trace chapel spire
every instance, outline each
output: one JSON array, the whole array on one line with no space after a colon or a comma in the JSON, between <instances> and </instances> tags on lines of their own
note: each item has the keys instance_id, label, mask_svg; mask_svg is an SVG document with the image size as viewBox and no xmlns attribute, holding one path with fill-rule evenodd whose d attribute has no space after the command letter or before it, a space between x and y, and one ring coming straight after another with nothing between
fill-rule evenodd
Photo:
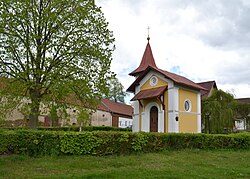
<instances>
[{"instance_id":1,"label":"chapel spire","mask_svg":"<svg viewBox=\"0 0 250 179\"><path fill-rule=\"evenodd\" d=\"M142 72L149 66L157 68L152 52L151 47L149 41L150 40L149 33L147 38L148 42L146 46L146 49L145 50L140 64L139 67L130 73L129 74L129 75L134 76L136 76ZM149 31L149 28L148 29Z\"/></svg>"},{"instance_id":2,"label":"chapel spire","mask_svg":"<svg viewBox=\"0 0 250 179\"><path fill-rule=\"evenodd\" d=\"M147 31L148 29L148 38L147 36L148 43L150 39L149 32L150 27L148 25Z\"/></svg>"}]
</instances>

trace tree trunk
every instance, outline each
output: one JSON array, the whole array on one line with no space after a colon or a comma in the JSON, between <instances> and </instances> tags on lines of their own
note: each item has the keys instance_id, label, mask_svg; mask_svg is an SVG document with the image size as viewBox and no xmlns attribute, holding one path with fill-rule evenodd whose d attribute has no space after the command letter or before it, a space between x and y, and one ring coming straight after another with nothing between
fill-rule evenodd
<instances>
[{"instance_id":1,"label":"tree trunk","mask_svg":"<svg viewBox=\"0 0 250 179\"><path fill-rule=\"evenodd\" d=\"M40 102L39 93L35 91L31 91L31 101L30 110L31 108L30 112L28 124L28 127L32 129L36 129L38 122L39 110Z\"/></svg>"},{"instance_id":2,"label":"tree trunk","mask_svg":"<svg viewBox=\"0 0 250 179\"><path fill-rule=\"evenodd\" d=\"M79 132L82 132L82 122L81 120L80 125Z\"/></svg>"}]
</instances>

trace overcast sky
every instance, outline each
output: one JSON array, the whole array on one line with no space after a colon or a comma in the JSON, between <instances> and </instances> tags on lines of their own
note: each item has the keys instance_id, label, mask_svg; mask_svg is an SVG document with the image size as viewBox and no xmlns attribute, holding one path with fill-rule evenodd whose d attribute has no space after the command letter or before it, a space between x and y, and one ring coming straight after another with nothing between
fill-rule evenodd
<instances>
[{"instance_id":1,"label":"overcast sky","mask_svg":"<svg viewBox=\"0 0 250 179\"><path fill-rule=\"evenodd\" d=\"M116 49L113 55L113 60L111 66L111 70L115 72L126 90L135 79L127 74L138 67L144 52L147 42L147 27L150 27L149 33L151 46L156 64L160 68L186 77L196 82L215 80L219 89L233 93L237 98L250 97L250 0L96 0L97 5L101 6L106 18L109 23L109 29L114 32Z\"/></svg>"}]
</instances>

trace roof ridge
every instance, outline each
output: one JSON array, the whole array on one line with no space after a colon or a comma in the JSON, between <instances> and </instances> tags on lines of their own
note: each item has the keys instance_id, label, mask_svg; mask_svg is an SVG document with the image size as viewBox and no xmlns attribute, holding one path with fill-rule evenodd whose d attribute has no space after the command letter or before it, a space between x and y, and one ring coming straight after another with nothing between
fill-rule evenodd
<instances>
[{"instance_id":1,"label":"roof ridge","mask_svg":"<svg viewBox=\"0 0 250 179\"><path fill-rule=\"evenodd\" d=\"M130 106L128 104L117 101L112 100L105 98L101 98L107 100L111 102L121 104Z\"/></svg>"},{"instance_id":2,"label":"roof ridge","mask_svg":"<svg viewBox=\"0 0 250 179\"><path fill-rule=\"evenodd\" d=\"M198 84L184 76L171 72L170 72L166 70L158 69L164 72L166 72L172 74L172 75L180 77L185 79L195 84ZM173 79L172 79L172 80L176 81Z\"/></svg>"},{"instance_id":3,"label":"roof ridge","mask_svg":"<svg viewBox=\"0 0 250 179\"><path fill-rule=\"evenodd\" d=\"M127 91L134 92L135 90L135 86L138 85L139 81L151 70L154 70L160 73L166 77L170 79L176 83L179 84L186 86L188 86L195 89L203 90L207 91L207 89L203 87L191 80L183 76L160 69L156 67L152 67L148 66L143 72L141 75L139 75L137 79L131 84L127 90Z\"/></svg>"},{"instance_id":4,"label":"roof ridge","mask_svg":"<svg viewBox=\"0 0 250 179\"><path fill-rule=\"evenodd\" d=\"M201 83L206 83L215 82L215 80L212 80L210 81L198 82L198 84Z\"/></svg>"},{"instance_id":5,"label":"roof ridge","mask_svg":"<svg viewBox=\"0 0 250 179\"><path fill-rule=\"evenodd\" d=\"M112 112L110 108L102 101L104 100L101 100L101 103L110 111L108 112ZM101 98L104 99L106 98Z\"/></svg>"}]
</instances>

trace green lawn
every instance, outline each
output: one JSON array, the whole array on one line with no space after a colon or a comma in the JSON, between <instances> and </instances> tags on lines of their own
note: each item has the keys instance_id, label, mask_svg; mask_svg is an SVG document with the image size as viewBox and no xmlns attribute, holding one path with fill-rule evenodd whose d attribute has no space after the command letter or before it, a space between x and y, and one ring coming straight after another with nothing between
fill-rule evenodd
<instances>
[{"instance_id":1,"label":"green lawn","mask_svg":"<svg viewBox=\"0 0 250 179\"><path fill-rule=\"evenodd\" d=\"M185 150L181 151L167 151L159 153L137 154L122 156L108 156L104 157L82 156L71 156L45 157L33 158L26 156L13 155L9 156L0 156L0 177L5 178L76 178L172 178L250 178L250 151L245 150L237 151L220 150L216 151Z\"/></svg>"}]
</instances>

